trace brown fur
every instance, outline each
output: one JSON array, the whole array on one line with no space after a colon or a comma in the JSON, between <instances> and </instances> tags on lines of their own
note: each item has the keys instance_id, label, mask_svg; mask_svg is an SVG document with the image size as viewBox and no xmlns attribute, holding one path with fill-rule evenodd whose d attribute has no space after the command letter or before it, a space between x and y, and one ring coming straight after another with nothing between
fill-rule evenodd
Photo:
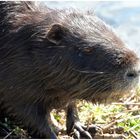
<instances>
[{"instance_id":1,"label":"brown fur","mask_svg":"<svg viewBox=\"0 0 140 140\"><path fill-rule=\"evenodd\" d=\"M27 127L31 127L33 130L38 132L41 136L49 138L55 138L50 128L46 116L49 118L50 111L54 108L62 108L68 106L68 104L78 99L83 99L94 102L104 102L117 100L129 90L137 84L139 70L138 66L139 60L134 52L126 48L125 44L115 33L111 28L93 14L89 13L83 13L73 10L53 10L48 8L40 9L33 4L26 2L1 2L0 5L0 30L1 28L0 37L0 103L2 103L1 108L4 108L9 115L14 116L22 121Z\"/></svg>"}]
</instances>

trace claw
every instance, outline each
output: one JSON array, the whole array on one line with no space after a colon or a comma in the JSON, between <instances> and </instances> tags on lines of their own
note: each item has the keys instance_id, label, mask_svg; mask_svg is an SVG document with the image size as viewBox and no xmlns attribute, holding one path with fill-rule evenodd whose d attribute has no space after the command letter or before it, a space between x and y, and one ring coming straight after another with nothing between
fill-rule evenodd
<instances>
[{"instance_id":1,"label":"claw","mask_svg":"<svg viewBox=\"0 0 140 140\"><path fill-rule=\"evenodd\" d=\"M80 135L79 130L78 132L75 128L74 131L74 136L73 134L74 139L80 139Z\"/></svg>"},{"instance_id":2,"label":"claw","mask_svg":"<svg viewBox=\"0 0 140 140\"><path fill-rule=\"evenodd\" d=\"M92 139L92 137L89 132L84 129L85 127L83 129L83 125L79 122L76 122L74 125L74 131L73 129L74 133L73 131L73 137L77 139L85 138L86 139Z\"/></svg>"}]
</instances>

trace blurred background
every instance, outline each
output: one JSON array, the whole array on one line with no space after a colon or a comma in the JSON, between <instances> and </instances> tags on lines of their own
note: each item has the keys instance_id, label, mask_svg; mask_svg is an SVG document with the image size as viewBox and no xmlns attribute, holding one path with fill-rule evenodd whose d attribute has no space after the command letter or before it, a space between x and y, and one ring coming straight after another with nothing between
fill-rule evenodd
<instances>
[{"instance_id":1,"label":"blurred background","mask_svg":"<svg viewBox=\"0 0 140 140\"><path fill-rule=\"evenodd\" d=\"M122 38L128 45L128 47L136 52L139 56L140 58L140 1L46 1L45 3L48 7L53 8L63 9L66 8L74 8L82 10L89 10L94 11L96 15L97 15L107 23L114 27L118 33Z\"/></svg>"}]
</instances>

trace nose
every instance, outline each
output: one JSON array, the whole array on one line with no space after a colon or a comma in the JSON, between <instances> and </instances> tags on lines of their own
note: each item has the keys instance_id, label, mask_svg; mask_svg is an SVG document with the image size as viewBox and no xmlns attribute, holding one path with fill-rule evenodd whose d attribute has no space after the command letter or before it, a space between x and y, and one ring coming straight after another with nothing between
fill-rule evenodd
<instances>
[{"instance_id":1,"label":"nose","mask_svg":"<svg viewBox=\"0 0 140 140\"><path fill-rule=\"evenodd\" d=\"M126 77L128 80L132 80L138 77L139 77L140 73L140 70L131 70L127 72L126 73Z\"/></svg>"}]
</instances>

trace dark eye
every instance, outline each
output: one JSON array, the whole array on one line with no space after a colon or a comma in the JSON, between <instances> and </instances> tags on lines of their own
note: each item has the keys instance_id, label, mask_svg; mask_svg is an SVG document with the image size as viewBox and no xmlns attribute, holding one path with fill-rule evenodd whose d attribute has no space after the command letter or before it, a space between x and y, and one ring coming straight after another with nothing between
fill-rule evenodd
<instances>
[{"instance_id":1,"label":"dark eye","mask_svg":"<svg viewBox=\"0 0 140 140\"><path fill-rule=\"evenodd\" d=\"M82 50L83 52L87 54L91 54L93 52L93 48L91 47L84 47Z\"/></svg>"}]
</instances>

